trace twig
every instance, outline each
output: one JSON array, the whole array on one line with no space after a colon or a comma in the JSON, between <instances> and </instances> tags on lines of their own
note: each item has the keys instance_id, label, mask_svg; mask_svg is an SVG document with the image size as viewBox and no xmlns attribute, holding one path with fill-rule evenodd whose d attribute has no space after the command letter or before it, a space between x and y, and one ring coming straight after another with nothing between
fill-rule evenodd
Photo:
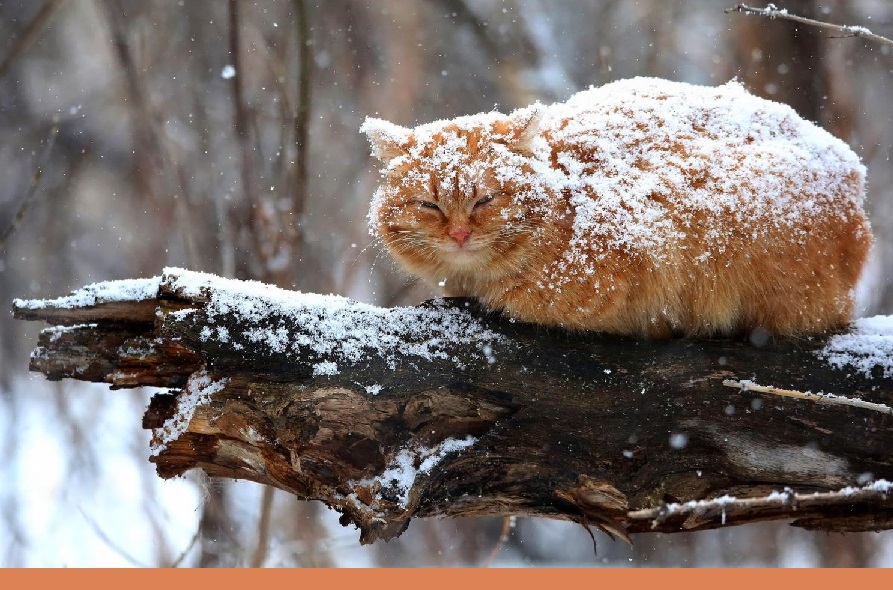
<instances>
[{"instance_id":1,"label":"twig","mask_svg":"<svg viewBox=\"0 0 893 590\"><path fill-rule=\"evenodd\" d=\"M120 7L106 0L103 4L118 65L125 84L125 100L130 107L129 111L133 157L131 163L136 192L151 199L155 198L154 179L160 176L157 172L163 167L160 144L155 131L147 101L148 93L144 91L143 85L139 75L140 68L135 64L133 54L128 43L122 20L117 11Z\"/></svg>"},{"instance_id":2,"label":"twig","mask_svg":"<svg viewBox=\"0 0 893 590\"><path fill-rule=\"evenodd\" d=\"M861 487L847 487L836 491L826 492L795 493L790 487L780 492L773 492L766 496L743 498L738 498L726 495L714 499L665 504L657 507L631 511L626 514L629 521L652 521L652 528L656 527L671 517L678 518L685 518L686 522L704 522L719 517L722 525L736 517L756 512L761 509L776 511L785 507L790 507L804 513L810 508L837 504L848 505L858 502L878 502L885 505L889 503L893 489L893 483L885 480L878 480Z\"/></svg>"},{"instance_id":3,"label":"twig","mask_svg":"<svg viewBox=\"0 0 893 590\"><path fill-rule=\"evenodd\" d=\"M255 168L254 150L250 143L250 110L245 101L245 86L246 76L245 60L243 59L241 31L242 23L240 4L237 0L229 0L228 7L229 20L228 49L236 74L231 79L232 86L233 120L236 142L241 158L240 177L245 205L237 222L242 226L235 229L236 235L241 230L248 230L253 243L253 250L261 268L266 268L263 259L264 246L261 242L263 232L258 229L258 217L261 213L261 204L259 196L254 186ZM244 271L248 269L238 269Z\"/></svg>"},{"instance_id":4,"label":"twig","mask_svg":"<svg viewBox=\"0 0 893 590\"><path fill-rule=\"evenodd\" d=\"M38 160L36 168L28 188L22 200L21 204L9 226L0 235L0 252L5 249L6 242L11 235L16 231L31 205L38 188L43 175L44 170L47 165L58 134L59 126L58 120L54 120L48 136L44 141L45 147Z\"/></svg>"},{"instance_id":5,"label":"twig","mask_svg":"<svg viewBox=\"0 0 893 590\"><path fill-rule=\"evenodd\" d=\"M189 543L180 554L175 561L171 563L170 568L176 568L180 567L188 554L195 545L200 537L201 533L201 529L197 528L195 533Z\"/></svg>"},{"instance_id":6,"label":"twig","mask_svg":"<svg viewBox=\"0 0 893 590\"><path fill-rule=\"evenodd\" d=\"M240 29L241 25L239 6L237 0L230 0L228 5L229 9L229 52L235 68L236 75L232 77L234 127L243 157L242 173L243 189L246 193L250 192L251 174L248 158L250 153L247 143L249 131L248 126L248 110L244 100L244 87L243 80L245 75L243 66ZM255 204L253 198L250 203Z\"/></svg>"},{"instance_id":7,"label":"twig","mask_svg":"<svg viewBox=\"0 0 893 590\"><path fill-rule=\"evenodd\" d=\"M0 79L4 76L12 64L35 40L61 4L63 0L48 0L29 23L19 37L13 42L0 62Z\"/></svg>"},{"instance_id":8,"label":"twig","mask_svg":"<svg viewBox=\"0 0 893 590\"><path fill-rule=\"evenodd\" d=\"M722 385L739 389L743 392L753 391L798 399L810 400L818 403L830 405L844 405L868 409L893 416L893 408L886 405L869 402L859 399L849 398L833 394L805 392L777 388L769 386L762 386L746 380L737 381L733 380L724 380Z\"/></svg>"},{"instance_id":9,"label":"twig","mask_svg":"<svg viewBox=\"0 0 893 590\"><path fill-rule=\"evenodd\" d=\"M299 45L299 66L296 113L294 122L295 140L297 151L294 173L293 202L292 211L294 216L299 240L304 235L300 225L306 205L307 189L307 175L309 124L311 107L312 57L312 50L311 30L307 8L304 0L294 0L296 14L295 18Z\"/></svg>"},{"instance_id":10,"label":"twig","mask_svg":"<svg viewBox=\"0 0 893 590\"><path fill-rule=\"evenodd\" d=\"M141 568L147 568L148 566L137 559L108 537L99 525L79 506L78 510L82 516L101 540L105 543L120 556L134 567Z\"/></svg>"},{"instance_id":11,"label":"twig","mask_svg":"<svg viewBox=\"0 0 893 590\"><path fill-rule=\"evenodd\" d=\"M745 14L765 16L772 18L779 18L828 30L838 33L840 37L861 37L874 42L893 47L893 40L873 33L864 26L852 25L838 25L795 15L790 13L785 9L781 9L770 3L764 8L755 8L741 3L733 7L725 9L725 13L737 12Z\"/></svg>"},{"instance_id":12,"label":"twig","mask_svg":"<svg viewBox=\"0 0 893 590\"><path fill-rule=\"evenodd\" d=\"M251 568L261 568L266 560L269 546L270 531L272 507L275 488L268 486L264 486L261 503L260 518L258 526L258 539L256 548L252 557Z\"/></svg>"},{"instance_id":13,"label":"twig","mask_svg":"<svg viewBox=\"0 0 893 590\"><path fill-rule=\"evenodd\" d=\"M499 538L491 551L482 563L480 567L489 567L492 562L505 546L512 528L514 528L516 520L516 516L507 516L503 518L503 524L501 529Z\"/></svg>"},{"instance_id":14,"label":"twig","mask_svg":"<svg viewBox=\"0 0 893 590\"><path fill-rule=\"evenodd\" d=\"M125 83L126 93L125 103L132 105L130 110L133 157L131 158L132 172L137 192L150 200L158 200L160 196L174 197L177 210L184 211L179 215L187 219L191 213L189 209L192 199L188 198L189 181L186 172L170 148L165 134L159 127L160 117L156 115L150 91L151 85L145 84L140 72L144 70L138 64L132 51L125 26L126 15L119 13L121 6L112 0L106 0L103 4L120 71ZM193 232L185 232L187 256L195 262ZM187 198L177 199L176 194L182 194Z\"/></svg>"}]
</instances>

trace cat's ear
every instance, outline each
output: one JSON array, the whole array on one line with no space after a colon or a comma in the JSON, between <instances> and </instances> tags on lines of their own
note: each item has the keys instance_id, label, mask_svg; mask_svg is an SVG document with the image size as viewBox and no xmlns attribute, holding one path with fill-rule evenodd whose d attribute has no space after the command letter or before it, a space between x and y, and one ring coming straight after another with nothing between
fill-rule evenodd
<instances>
[{"instance_id":1,"label":"cat's ear","mask_svg":"<svg viewBox=\"0 0 893 590\"><path fill-rule=\"evenodd\" d=\"M544 117L544 108L539 102L533 105L525 108L519 109L511 113L510 118L512 122L512 130L509 143L509 146L512 151L526 155L532 155L533 152L532 143L540 134Z\"/></svg>"},{"instance_id":2,"label":"cat's ear","mask_svg":"<svg viewBox=\"0 0 893 590\"><path fill-rule=\"evenodd\" d=\"M372 154L386 165L394 158L406 153L412 133L410 129L376 118L366 118L359 131L367 135L372 149Z\"/></svg>"}]
</instances>

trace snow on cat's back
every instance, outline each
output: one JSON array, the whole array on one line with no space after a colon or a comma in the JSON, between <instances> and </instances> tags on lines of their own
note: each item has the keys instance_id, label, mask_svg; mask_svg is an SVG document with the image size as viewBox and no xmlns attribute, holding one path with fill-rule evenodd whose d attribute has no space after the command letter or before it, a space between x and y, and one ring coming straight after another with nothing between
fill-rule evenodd
<instances>
[{"instance_id":1,"label":"snow on cat's back","mask_svg":"<svg viewBox=\"0 0 893 590\"><path fill-rule=\"evenodd\" d=\"M477 297L485 305L522 321L612 333L650 336L735 334L761 327L778 334L801 335L837 328L851 320L854 290L873 238L863 211L864 167L846 144L801 118L790 107L751 96L737 81L713 88L648 78L634 78L579 92L564 103L526 107L507 115L493 112L438 121L410 129L368 118L361 129L369 136L373 152L385 165L369 214L370 227L404 269L434 283L445 283L449 293Z\"/></svg>"}]
</instances>

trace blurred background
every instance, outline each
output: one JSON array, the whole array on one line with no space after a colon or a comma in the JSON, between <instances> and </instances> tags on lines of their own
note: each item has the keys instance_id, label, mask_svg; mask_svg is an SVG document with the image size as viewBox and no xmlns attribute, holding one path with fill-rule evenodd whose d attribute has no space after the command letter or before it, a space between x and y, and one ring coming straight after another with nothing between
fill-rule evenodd
<instances>
[{"instance_id":1,"label":"blurred background","mask_svg":"<svg viewBox=\"0 0 893 590\"><path fill-rule=\"evenodd\" d=\"M334 293L385 306L414 304L439 294L408 279L370 241L364 217L379 174L358 127L368 114L407 125L494 109L506 111L538 101L560 101L588 86L641 74L715 86L737 76L754 94L786 103L849 143L869 168L868 208L878 243L860 294L860 315L893 314L893 55L888 47L775 20L722 12L733 4L704 0L374 0L218 0L0 0L0 305L9 309L12 299L55 297L91 282L158 275L164 266L177 266L313 292ZM148 461L148 433L139 427L151 390L119 390L73 382L50 383L26 370L39 327L2 313L0 325L0 566L893 566L893 532L840 535L807 532L775 523L690 534L639 535L633 548L596 533L597 554L581 526L531 519L415 520L401 539L361 548L355 528L341 528L334 511L249 482L209 481L199 473L162 482ZM862 25L893 38L893 4L886 0L776 2L793 13L838 23Z\"/></svg>"}]
</instances>

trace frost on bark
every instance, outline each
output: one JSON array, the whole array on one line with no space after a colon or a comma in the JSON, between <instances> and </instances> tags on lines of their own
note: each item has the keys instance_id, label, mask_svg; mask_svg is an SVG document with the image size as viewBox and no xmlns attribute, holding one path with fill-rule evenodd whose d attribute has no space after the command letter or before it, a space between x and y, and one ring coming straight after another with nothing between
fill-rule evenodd
<instances>
[{"instance_id":1,"label":"frost on bark","mask_svg":"<svg viewBox=\"0 0 893 590\"><path fill-rule=\"evenodd\" d=\"M570 520L624 537L639 532L678 532L782 518L809 529L849 531L893 529L893 373L893 331L871 333L870 324L841 337L780 341L759 333L742 340L687 339L648 341L572 333L516 323L483 312L466 299L439 300L413 308L378 308L335 297L299 293L168 268L160 278L98 284L56 300L14 302L16 318L49 321L31 358L31 368L55 380L65 378L108 383L112 389L149 386L165 388L153 396L141 425L154 433L150 459L165 479L199 467L212 476L254 480L329 505L360 529L362 543L399 536L413 517L499 515L537 516ZM842 406L828 393L865 401Z\"/></svg>"}]
</instances>

